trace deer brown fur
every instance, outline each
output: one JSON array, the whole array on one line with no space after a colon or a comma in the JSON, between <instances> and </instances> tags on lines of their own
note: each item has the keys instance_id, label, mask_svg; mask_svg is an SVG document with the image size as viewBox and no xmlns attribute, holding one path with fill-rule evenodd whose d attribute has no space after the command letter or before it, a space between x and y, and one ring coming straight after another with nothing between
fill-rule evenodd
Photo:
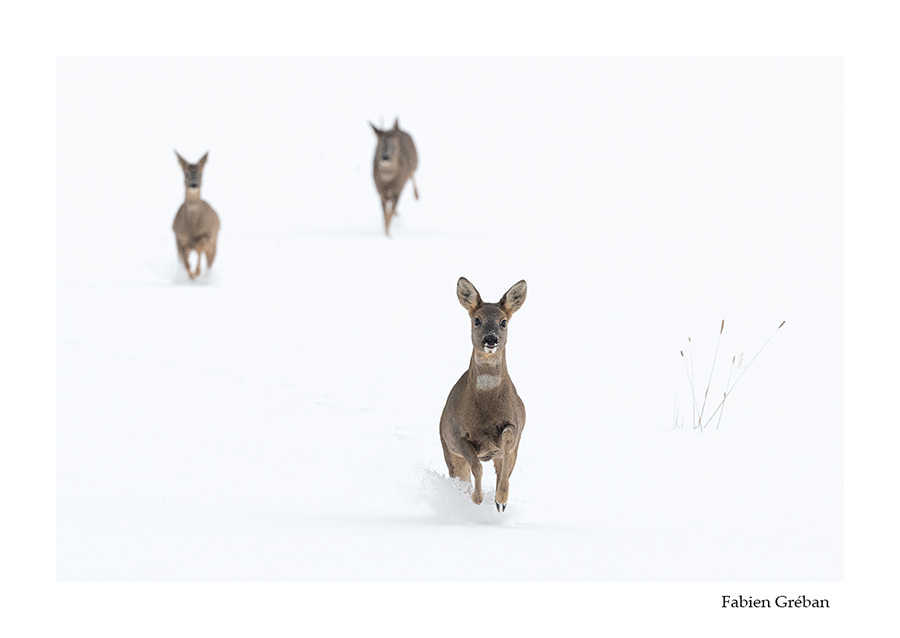
<instances>
[{"instance_id":1,"label":"deer brown fur","mask_svg":"<svg viewBox=\"0 0 900 638\"><path fill-rule=\"evenodd\" d=\"M395 119L393 128L384 130L380 129L370 122L370 125L378 138L378 143L373 162L373 174L376 188L381 198L384 218L385 234L389 237L392 218L397 214L397 202L407 181L411 179L415 198L419 199L414 177L418 162L416 148L410 135L399 128L399 120Z\"/></svg>"},{"instance_id":2,"label":"deer brown fur","mask_svg":"<svg viewBox=\"0 0 900 638\"><path fill-rule=\"evenodd\" d=\"M173 225L179 255L191 279L199 275L202 255L206 255L207 270L212 266L216 253L217 236L220 228L220 221L218 215L209 204L200 197L202 174L208 156L207 152L195 165L186 161L176 152L177 159L183 171L186 191L185 200L177 212ZM197 252L198 257L195 271L191 271L189 256L192 251Z\"/></svg>"},{"instance_id":3,"label":"deer brown fur","mask_svg":"<svg viewBox=\"0 0 900 638\"><path fill-rule=\"evenodd\" d=\"M457 282L457 295L460 303L469 312L473 350L468 370L462 375L449 394L440 421L440 435L444 456L450 475L467 482L474 476L473 500L477 505L483 501L481 461L493 460L496 473L495 505L498 511L504 511L508 502L509 478L515 466L518 448L525 422L525 408L508 373L505 353L508 321L525 301L527 286L524 280L513 285L497 303L484 303L475 287L464 277Z\"/></svg>"}]
</instances>

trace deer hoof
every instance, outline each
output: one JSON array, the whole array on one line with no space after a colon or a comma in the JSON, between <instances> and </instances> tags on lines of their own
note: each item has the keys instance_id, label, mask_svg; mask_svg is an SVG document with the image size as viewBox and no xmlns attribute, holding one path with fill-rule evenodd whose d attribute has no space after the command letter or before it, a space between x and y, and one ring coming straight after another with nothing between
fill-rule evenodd
<instances>
[{"instance_id":1,"label":"deer hoof","mask_svg":"<svg viewBox=\"0 0 900 638\"><path fill-rule=\"evenodd\" d=\"M495 502L495 506L496 506L498 512L502 512L505 511L507 505L508 504L504 503L503 504Z\"/></svg>"}]
</instances>

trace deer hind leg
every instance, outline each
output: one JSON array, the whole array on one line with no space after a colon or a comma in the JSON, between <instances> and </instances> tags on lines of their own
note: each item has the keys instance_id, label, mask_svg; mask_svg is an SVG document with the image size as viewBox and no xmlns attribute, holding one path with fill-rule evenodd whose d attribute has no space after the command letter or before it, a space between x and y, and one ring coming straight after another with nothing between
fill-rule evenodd
<instances>
[{"instance_id":1,"label":"deer hind leg","mask_svg":"<svg viewBox=\"0 0 900 638\"><path fill-rule=\"evenodd\" d=\"M216 246L215 241L209 245L206 252L207 264L207 271L212 266L216 253Z\"/></svg>"},{"instance_id":2,"label":"deer hind leg","mask_svg":"<svg viewBox=\"0 0 900 638\"><path fill-rule=\"evenodd\" d=\"M395 216L399 216L397 208L398 198L399 200L399 195L394 195L390 200L390 209L391 221Z\"/></svg>"},{"instance_id":3,"label":"deer hind leg","mask_svg":"<svg viewBox=\"0 0 900 638\"><path fill-rule=\"evenodd\" d=\"M501 453L499 457L494 459L497 480L495 496L495 504L498 511L504 511L508 502L509 486L509 477L515 464L516 456L515 441L516 429L514 425L506 425L502 431L500 437L500 445Z\"/></svg>"},{"instance_id":4,"label":"deer hind leg","mask_svg":"<svg viewBox=\"0 0 900 638\"><path fill-rule=\"evenodd\" d=\"M447 446L442 435L441 442L445 460L449 474L451 478L457 478L465 482L470 482L471 476L471 469L467 461L461 456L452 453Z\"/></svg>"},{"instance_id":5,"label":"deer hind leg","mask_svg":"<svg viewBox=\"0 0 900 638\"><path fill-rule=\"evenodd\" d=\"M193 279L194 276L191 272L189 257L189 251L187 247L183 244L176 238L177 249L180 257L184 266L185 267L190 278Z\"/></svg>"},{"instance_id":6,"label":"deer hind leg","mask_svg":"<svg viewBox=\"0 0 900 638\"><path fill-rule=\"evenodd\" d=\"M457 455L453 455L448 462L448 469L449 467L451 477L460 479L464 482L468 483L471 481L472 471L467 461L462 457Z\"/></svg>"},{"instance_id":7,"label":"deer hind leg","mask_svg":"<svg viewBox=\"0 0 900 638\"><path fill-rule=\"evenodd\" d=\"M192 278L199 276L201 267L201 263L203 254L202 246L195 246L194 250L197 254L197 262L193 273Z\"/></svg>"},{"instance_id":8,"label":"deer hind leg","mask_svg":"<svg viewBox=\"0 0 900 638\"><path fill-rule=\"evenodd\" d=\"M417 189L417 187L415 181L414 176L411 176L411 180L415 199L417 200L419 199L419 195Z\"/></svg>"},{"instance_id":9,"label":"deer hind leg","mask_svg":"<svg viewBox=\"0 0 900 638\"><path fill-rule=\"evenodd\" d=\"M483 469L480 461L477 457L477 453L473 444L466 440L462 440L460 446L464 459L470 467L474 480L474 487L472 495L472 500L475 504L479 504L483 501L482 481Z\"/></svg>"},{"instance_id":10,"label":"deer hind leg","mask_svg":"<svg viewBox=\"0 0 900 638\"><path fill-rule=\"evenodd\" d=\"M390 236L389 230L392 214L389 207L390 200L382 198L382 203L384 219L385 233L386 236Z\"/></svg>"}]
</instances>

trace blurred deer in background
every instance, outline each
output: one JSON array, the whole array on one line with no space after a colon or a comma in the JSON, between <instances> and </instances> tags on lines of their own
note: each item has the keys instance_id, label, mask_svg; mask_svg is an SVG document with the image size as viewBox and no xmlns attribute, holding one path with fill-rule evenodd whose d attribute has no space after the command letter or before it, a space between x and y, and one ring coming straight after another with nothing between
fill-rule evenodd
<instances>
[{"instance_id":1,"label":"blurred deer in background","mask_svg":"<svg viewBox=\"0 0 900 638\"><path fill-rule=\"evenodd\" d=\"M399 128L399 120L395 119L393 128L385 130L380 129L370 122L370 125L378 138L378 142L373 163L373 174L376 188L381 198L386 236L390 235L389 229L393 216L397 214L397 201L407 181L411 179L415 198L419 198L413 174L417 168L417 152L411 136Z\"/></svg>"},{"instance_id":2,"label":"blurred deer in background","mask_svg":"<svg viewBox=\"0 0 900 638\"><path fill-rule=\"evenodd\" d=\"M173 223L173 228L176 238L178 253L191 279L199 275L202 255L206 256L207 272L212 265L216 254L216 243L220 225L219 217L210 205L199 197L203 170L208 156L208 152L195 164L190 164L175 151L178 161L184 173L184 180L186 189L185 200L179 209ZM189 256L193 250L197 253L197 262L194 272L191 271Z\"/></svg>"}]
</instances>

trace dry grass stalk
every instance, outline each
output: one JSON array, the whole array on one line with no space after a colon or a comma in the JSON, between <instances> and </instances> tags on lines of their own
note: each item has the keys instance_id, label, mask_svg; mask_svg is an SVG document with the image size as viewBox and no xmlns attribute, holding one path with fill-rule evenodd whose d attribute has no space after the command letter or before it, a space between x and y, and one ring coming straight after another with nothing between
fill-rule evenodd
<instances>
[{"instance_id":1,"label":"dry grass stalk","mask_svg":"<svg viewBox=\"0 0 900 638\"><path fill-rule=\"evenodd\" d=\"M712 420L715 415L720 414L715 430L718 430L722 417L725 402L728 397L759 355L779 330L785 325L786 321L782 321L742 370L733 384L731 380L737 356L733 356L725 391L722 399L704 424L703 415L705 411L705 407L717 358L721 336L724 330L724 320L722 320L707 386L704 393L703 402L698 415L696 395L693 380L693 357L691 348L691 366L689 370L685 361L685 366L691 388L694 429L704 430ZM683 349L679 354L684 358ZM689 344L693 343L688 337Z\"/></svg>"},{"instance_id":2,"label":"dry grass stalk","mask_svg":"<svg viewBox=\"0 0 900 638\"><path fill-rule=\"evenodd\" d=\"M717 423L716 430L718 430L722 417L724 413L724 402L727 397L727 392L723 392L722 406ZM735 362L737 356L733 356L728 378L726 384L726 388L730 386L732 376Z\"/></svg>"}]
</instances>

